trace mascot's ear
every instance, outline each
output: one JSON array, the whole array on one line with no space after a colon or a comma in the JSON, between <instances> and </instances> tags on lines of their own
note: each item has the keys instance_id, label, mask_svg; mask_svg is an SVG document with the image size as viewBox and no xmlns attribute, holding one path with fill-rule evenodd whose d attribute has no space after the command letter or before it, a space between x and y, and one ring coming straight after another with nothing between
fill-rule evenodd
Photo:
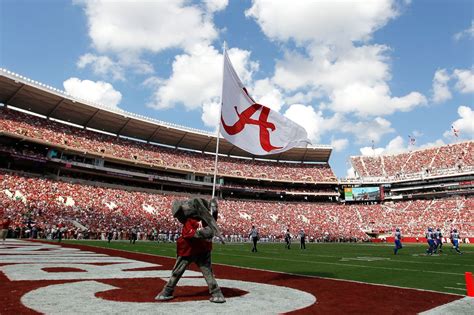
<instances>
[{"instance_id":1,"label":"mascot's ear","mask_svg":"<svg viewBox=\"0 0 474 315\"><path fill-rule=\"evenodd\" d=\"M198 211L197 212L201 214L205 212L209 212L210 213L209 205L207 201L208 200L206 200L202 198L195 198L193 199L194 203L194 209Z\"/></svg>"}]
</instances>

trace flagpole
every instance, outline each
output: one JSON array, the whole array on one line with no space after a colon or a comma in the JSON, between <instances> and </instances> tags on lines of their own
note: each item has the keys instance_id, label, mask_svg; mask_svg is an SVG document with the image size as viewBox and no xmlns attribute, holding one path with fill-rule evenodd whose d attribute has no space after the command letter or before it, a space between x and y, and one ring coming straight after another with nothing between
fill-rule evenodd
<instances>
[{"instance_id":1,"label":"flagpole","mask_svg":"<svg viewBox=\"0 0 474 315\"><path fill-rule=\"evenodd\" d=\"M215 196L216 186L216 182L218 167L218 159L219 145L220 139L221 121L222 107L223 97L224 81L223 83L224 77L225 58L226 50L226 43L224 40L223 49L223 60L222 81L222 85L220 101L220 106L218 119L219 121L217 130L216 141L215 161L214 166L213 183L212 194L212 198L216 197Z\"/></svg>"}]
</instances>

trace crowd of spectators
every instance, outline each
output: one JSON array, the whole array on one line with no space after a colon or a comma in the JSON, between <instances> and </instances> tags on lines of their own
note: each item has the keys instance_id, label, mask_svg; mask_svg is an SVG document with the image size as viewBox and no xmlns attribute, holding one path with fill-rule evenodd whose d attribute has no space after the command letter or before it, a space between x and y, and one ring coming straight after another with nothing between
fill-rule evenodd
<instances>
[{"instance_id":1,"label":"crowd of spectators","mask_svg":"<svg viewBox=\"0 0 474 315\"><path fill-rule=\"evenodd\" d=\"M401 178L406 175L413 174L427 175L439 173L444 170L456 172L469 168L470 169L474 167L474 141L463 142L425 149L418 150L394 155L360 156L351 157L351 161L354 169L360 177L388 177Z\"/></svg>"},{"instance_id":2,"label":"crowd of spectators","mask_svg":"<svg viewBox=\"0 0 474 315\"><path fill-rule=\"evenodd\" d=\"M213 173L214 159L213 155L163 147L156 145L126 139L80 128L5 108L0 108L0 131L4 131L46 142L51 145L65 147L82 152L106 157L124 159L147 164L151 166L168 167L203 173ZM329 164L297 163L264 161L225 157L220 157L218 169L220 175L288 181L327 182L338 182Z\"/></svg>"},{"instance_id":3,"label":"crowd of spectators","mask_svg":"<svg viewBox=\"0 0 474 315\"><path fill-rule=\"evenodd\" d=\"M103 238L113 232L113 238L126 238L131 229L136 229L143 238L157 238L160 234L172 241L179 232L180 225L172 216L170 211L173 200L187 198L187 195L158 194L69 183L67 182L0 172L0 216L5 215L12 217L12 226L14 230L28 231L28 235L33 236L33 227L37 236L46 236L58 229L58 225L64 226L64 231L69 237L82 238L86 234L92 238ZM367 231L391 232L398 226L406 236L417 236L422 237L427 226L438 227L448 230L455 227L465 236L474 236L474 198L454 197L442 199L403 201L378 204L357 204L293 202L255 201L226 199L219 201L219 225L227 238L242 239L248 235L249 228L253 225L258 226L261 236L270 239L280 239L288 227L293 234L303 229L310 239L318 240L355 239L361 240L368 239Z\"/></svg>"},{"instance_id":4,"label":"crowd of spectators","mask_svg":"<svg viewBox=\"0 0 474 315\"><path fill-rule=\"evenodd\" d=\"M169 211L172 201L179 197L170 195L158 195L92 186L75 184L35 177L25 177L0 173L0 209L12 218L14 227L23 227L34 224L38 230L54 229L57 225L62 224L71 230L79 229L74 223L87 227L89 233L99 235L113 229L118 233L127 232L133 228L139 228L142 233L147 233L155 228L168 231L176 231L179 225L171 216Z\"/></svg>"}]
</instances>

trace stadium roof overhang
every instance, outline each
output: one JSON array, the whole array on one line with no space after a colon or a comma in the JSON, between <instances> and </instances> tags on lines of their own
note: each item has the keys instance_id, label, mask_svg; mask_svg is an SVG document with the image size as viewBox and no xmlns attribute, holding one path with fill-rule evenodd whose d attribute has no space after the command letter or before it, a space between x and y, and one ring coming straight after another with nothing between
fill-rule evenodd
<instances>
[{"instance_id":1,"label":"stadium roof overhang","mask_svg":"<svg viewBox=\"0 0 474 315\"><path fill-rule=\"evenodd\" d=\"M119 135L151 142L205 152L215 152L217 137L204 131L177 125L116 109L73 97L62 91L3 69L0 69L0 99L1 103L36 113L44 116ZM295 148L279 154L265 156L266 159L293 161L315 162L328 163L333 147L324 145L319 145L314 147L302 148ZM219 154L256 158L260 158L240 149L221 137L219 145Z\"/></svg>"}]
</instances>

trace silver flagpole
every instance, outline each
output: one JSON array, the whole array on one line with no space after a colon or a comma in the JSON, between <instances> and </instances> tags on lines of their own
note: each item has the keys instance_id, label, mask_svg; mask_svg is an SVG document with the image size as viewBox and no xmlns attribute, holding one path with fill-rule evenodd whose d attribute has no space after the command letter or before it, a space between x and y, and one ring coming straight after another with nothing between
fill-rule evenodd
<instances>
[{"instance_id":1,"label":"silver flagpole","mask_svg":"<svg viewBox=\"0 0 474 315\"><path fill-rule=\"evenodd\" d=\"M223 49L223 55L222 86L220 102L220 107L218 119L219 119L219 124L217 130L216 148L215 157L214 170L213 181L212 198L216 197L215 196L216 186L216 182L218 167L218 160L219 144L220 140L221 120L222 108L223 96L223 92L224 86L223 82L224 78L225 56L226 52L226 44L224 40Z\"/></svg>"}]
</instances>

